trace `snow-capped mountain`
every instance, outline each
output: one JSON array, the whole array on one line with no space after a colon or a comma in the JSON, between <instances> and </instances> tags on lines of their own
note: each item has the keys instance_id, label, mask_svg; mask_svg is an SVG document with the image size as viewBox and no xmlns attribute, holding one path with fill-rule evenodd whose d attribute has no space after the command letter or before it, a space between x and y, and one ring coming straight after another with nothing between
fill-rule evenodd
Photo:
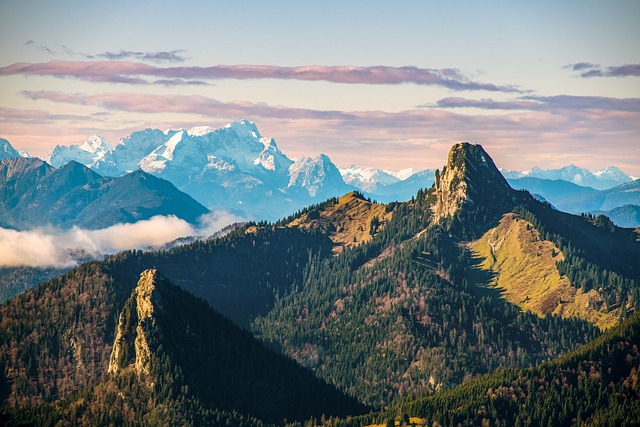
<instances>
[{"instance_id":1,"label":"snow-capped mountain","mask_svg":"<svg viewBox=\"0 0 640 427\"><path fill-rule=\"evenodd\" d=\"M45 160L53 167L58 168L68 163L73 160L88 167L92 166L115 148L109 141L104 138L97 135L93 135L86 140L83 144L79 145L64 146L58 145L50 152Z\"/></svg>"},{"instance_id":2,"label":"snow-capped mountain","mask_svg":"<svg viewBox=\"0 0 640 427\"><path fill-rule=\"evenodd\" d=\"M249 219L276 220L301 208L356 189L381 202L402 201L410 199L419 189L432 187L434 170L417 171L413 168L395 171L355 166L337 168L326 155L321 155L314 158L302 157L295 162L279 149L274 139L262 136L254 123L244 120L218 128L204 126L187 129L168 130L148 129L135 132L122 139L115 147L104 138L93 136L79 146L54 147L48 160L56 168L74 160L105 176L121 176L139 169L167 180L211 210L227 210ZM570 164L562 169L548 170L537 167L524 172L501 170L502 174L508 179L529 178L533 177L550 180L560 180L604 190L629 181L630 177L614 166L594 173ZM21 155L5 140L0 140L0 155Z\"/></svg>"},{"instance_id":3,"label":"snow-capped mountain","mask_svg":"<svg viewBox=\"0 0 640 427\"><path fill-rule=\"evenodd\" d=\"M163 131L155 129L146 129L141 131L137 131L122 139L114 149L88 167L91 168L104 176L119 176L130 172L140 168L140 162L154 150L172 137L175 131Z\"/></svg>"},{"instance_id":4,"label":"snow-capped mountain","mask_svg":"<svg viewBox=\"0 0 640 427\"><path fill-rule=\"evenodd\" d=\"M338 169L343 178L346 183L368 193L379 194L382 188L407 178L400 178L392 172L374 168L362 168L356 165L352 165L348 167L339 167ZM403 173L401 176L404 176L404 170Z\"/></svg>"},{"instance_id":5,"label":"snow-capped mountain","mask_svg":"<svg viewBox=\"0 0 640 427\"><path fill-rule=\"evenodd\" d=\"M133 133L120 141L116 147L110 146L102 139L92 138L81 146L57 147L52 151L51 161L56 163L75 160L106 176L120 176L138 169L165 179L210 209L231 211L248 218L274 220L291 213L300 208L333 196L338 196L355 189L345 184L337 168L327 156L321 155L314 159L301 159L295 162L288 158L278 147L274 139L262 136L254 123L244 120L231 123L221 128L203 126L189 129L167 130L147 129Z\"/></svg>"},{"instance_id":6,"label":"snow-capped mountain","mask_svg":"<svg viewBox=\"0 0 640 427\"><path fill-rule=\"evenodd\" d=\"M503 176L507 179L515 179L528 177L552 180L561 180L569 182L585 187L591 187L598 190L604 190L632 181L631 177L623 172L615 166L611 166L593 173L586 169L578 167L574 165L570 165L557 169L544 169L537 167L522 172L510 170L501 169Z\"/></svg>"},{"instance_id":7,"label":"snow-capped mountain","mask_svg":"<svg viewBox=\"0 0 640 427\"><path fill-rule=\"evenodd\" d=\"M405 180L412 176L421 171L417 170L413 168L408 168L397 171L385 170L383 170L383 171L399 179L400 180Z\"/></svg>"},{"instance_id":8,"label":"snow-capped mountain","mask_svg":"<svg viewBox=\"0 0 640 427\"><path fill-rule=\"evenodd\" d=\"M608 181L615 182L619 185L634 179L626 174L618 168L614 166L610 166L604 169L600 170L593 173L598 179L605 182Z\"/></svg>"},{"instance_id":9,"label":"snow-capped mountain","mask_svg":"<svg viewBox=\"0 0 640 427\"><path fill-rule=\"evenodd\" d=\"M418 190L431 187L434 181L434 174L435 170L429 169L422 171L418 171L412 168L409 168L398 171L394 171L371 168L363 168L356 165L348 167L340 167L338 168L345 182L355 187L368 194L379 202L406 201L416 194Z\"/></svg>"},{"instance_id":10,"label":"snow-capped mountain","mask_svg":"<svg viewBox=\"0 0 640 427\"><path fill-rule=\"evenodd\" d=\"M139 164L142 169L148 172L161 174L168 170L187 166L194 170L210 170L253 172L267 178L271 178L281 175L286 175L289 167L293 163L285 154L280 151L272 138L262 137L253 123L246 121L232 123L220 129L201 127L169 133L170 137L166 142L159 146L141 160Z\"/></svg>"},{"instance_id":11,"label":"snow-capped mountain","mask_svg":"<svg viewBox=\"0 0 640 427\"><path fill-rule=\"evenodd\" d=\"M327 198L339 194L341 195L354 190L354 188L346 184L341 175L339 170L326 155L320 155L315 158L305 157L300 158L290 166L289 171L290 181L289 179L288 189L300 189L307 192L310 197Z\"/></svg>"},{"instance_id":12,"label":"snow-capped mountain","mask_svg":"<svg viewBox=\"0 0 640 427\"><path fill-rule=\"evenodd\" d=\"M20 157L30 157L25 152L24 154L20 152L13 147L7 139L0 138L0 160L7 158Z\"/></svg>"}]
</instances>

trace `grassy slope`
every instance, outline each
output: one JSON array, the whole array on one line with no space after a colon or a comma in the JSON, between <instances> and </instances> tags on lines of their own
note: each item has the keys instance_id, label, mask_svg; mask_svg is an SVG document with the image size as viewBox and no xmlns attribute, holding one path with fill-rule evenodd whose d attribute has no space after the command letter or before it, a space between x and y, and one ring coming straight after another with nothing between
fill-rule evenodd
<instances>
[{"instance_id":1,"label":"grassy slope","mask_svg":"<svg viewBox=\"0 0 640 427\"><path fill-rule=\"evenodd\" d=\"M337 254L350 247L363 243L369 242L375 233L371 233L371 222L374 217L378 217L380 224L378 231L382 229L387 221L391 218L392 212L386 212L386 205L374 203L363 199L351 192L338 199L338 204L329 205L319 210L313 210L290 223L289 227L298 227L302 229L319 229L329 233L330 238L334 244L333 253Z\"/></svg>"},{"instance_id":2,"label":"grassy slope","mask_svg":"<svg viewBox=\"0 0 640 427\"><path fill-rule=\"evenodd\" d=\"M606 312L600 295L594 289L586 293L572 286L568 278L560 276L555 263L564 259L562 252L551 242L542 240L539 233L531 224L515 214L507 214L501 220L498 226L490 230L479 239L469 245L472 252L481 262L479 267L493 275L491 286L501 291L504 298L522 308L543 316L550 313L564 317L579 317L587 320L604 329L613 326L619 318L620 308Z\"/></svg>"}]
</instances>

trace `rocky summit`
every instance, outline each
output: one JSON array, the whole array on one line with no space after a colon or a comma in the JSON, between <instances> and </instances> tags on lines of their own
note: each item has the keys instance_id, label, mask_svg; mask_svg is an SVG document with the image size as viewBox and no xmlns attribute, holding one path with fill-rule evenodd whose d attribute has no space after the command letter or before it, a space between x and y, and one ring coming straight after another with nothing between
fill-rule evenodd
<instances>
[{"instance_id":1,"label":"rocky summit","mask_svg":"<svg viewBox=\"0 0 640 427\"><path fill-rule=\"evenodd\" d=\"M495 219L512 209L519 197L524 197L512 189L481 145L476 145L465 142L454 145L449 153L447 164L443 167L442 172L436 169L434 186L437 200L433 208L434 222L440 223L446 220L463 220L470 215L474 215L478 219L484 222Z\"/></svg>"}]
</instances>

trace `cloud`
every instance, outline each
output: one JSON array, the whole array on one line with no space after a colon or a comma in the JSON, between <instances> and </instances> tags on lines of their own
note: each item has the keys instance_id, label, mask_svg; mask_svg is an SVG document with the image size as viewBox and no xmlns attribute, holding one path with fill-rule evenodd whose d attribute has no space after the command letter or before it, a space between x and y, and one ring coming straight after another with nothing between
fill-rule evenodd
<instances>
[{"instance_id":1,"label":"cloud","mask_svg":"<svg viewBox=\"0 0 640 427\"><path fill-rule=\"evenodd\" d=\"M199 95L159 95L145 94L111 93L92 95L62 93L55 91L22 91L22 95L33 100L42 100L87 106L96 106L112 110L131 112L156 113L173 113L196 114L208 117L214 116L221 117L269 117L293 119L304 119L343 120L355 118L354 114L339 111L306 109L277 106L271 106L267 104L238 101L239 102L224 102L211 98Z\"/></svg>"},{"instance_id":2,"label":"cloud","mask_svg":"<svg viewBox=\"0 0 640 427\"><path fill-rule=\"evenodd\" d=\"M203 96L132 94L128 93L74 94L51 91L33 91L22 93L31 99L51 101L107 109L111 117L124 116L163 128L185 128L202 125L221 126L228 122L244 118L256 121L263 135L276 136L279 147L291 157L328 154L335 163L344 165L362 162L362 153L366 152L367 165L391 169L441 167L451 145L463 140L484 144L501 167L523 170L535 166L560 167L572 162L597 170L614 163L635 175L639 175L640 154L637 149L637 136L640 131L640 120L633 106L616 106L616 111L593 108L577 108L577 99L542 97L509 101L453 99L446 105L481 107L476 103L484 102L486 113L471 114L459 108L445 108L433 105L426 108L394 112L317 110L237 101L229 103ZM19 129L5 135L15 146L26 147L33 143L33 137L23 137L22 134L50 134L59 129L80 134L75 128L57 126L53 123L39 128L33 123L27 130ZM95 127L74 139L80 141L88 134L100 133L114 141L145 125L138 125L127 128ZM520 105L496 105L495 102L520 102ZM178 113L167 121L165 113ZM2 127L8 133L12 125L8 123ZM515 157L515 153L526 153L525 157ZM49 141L43 140L42 144L53 144Z\"/></svg>"},{"instance_id":3,"label":"cloud","mask_svg":"<svg viewBox=\"0 0 640 427\"><path fill-rule=\"evenodd\" d=\"M176 63L185 62L187 58L182 54L187 51L181 49L181 50L164 51L156 52L149 52L131 51L121 50L117 52L105 52L94 55L96 57L114 60L132 59L144 61L149 61L157 63Z\"/></svg>"},{"instance_id":4,"label":"cloud","mask_svg":"<svg viewBox=\"0 0 640 427\"><path fill-rule=\"evenodd\" d=\"M32 109L26 110L0 106L0 123L4 123L9 122L14 123L18 122L25 123L38 123L64 121L73 121L86 120L88 115L63 114L50 112L42 110L34 110Z\"/></svg>"},{"instance_id":5,"label":"cloud","mask_svg":"<svg viewBox=\"0 0 640 427\"><path fill-rule=\"evenodd\" d=\"M405 84L440 86L456 91L485 91L519 93L524 92L515 86L476 82L471 80L455 68L433 69L408 66L400 67L378 66L361 67L353 66L312 66L284 67L268 65L219 65L207 67L188 66L170 67L159 67L141 63L140 62L121 61L52 61L44 63L16 63L0 68L0 75L35 75L77 79L95 82L126 83L136 85L152 84L154 76L161 82L167 79L176 83L182 82L186 84L201 83L205 80L228 79L268 79L318 81L346 84L388 85Z\"/></svg>"},{"instance_id":6,"label":"cloud","mask_svg":"<svg viewBox=\"0 0 640 427\"><path fill-rule=\"evenodd\" d=\"M23 231L0 228L0 267L21 266L70 268L88 259L97 259L105 255L128 249L141 249L160 246L181 237L192 236L209 236L229 224L240 221L239 217L223 212L217 212L201 216L198 225L194 226L174 216L158 216L131 224L117 224L101 230L88 230L75 227L65 230L49 227Z\"/></svg>"},{"instance_id":7,"label":"cloud","mask_svg":"<svg viewBox=\"0 0 640 427\"><path fill-rule=\"evenodd\" d=\"M581 63L570 64L564 67L578 73L582 78L601 77L640 77L640 64L628 64L617 66L612 66L604 67L598 64L594 64L585 62L579 62Z\"/></svg>"},{"instance_id":8,"label":"cloud","mask_svg":"<svg viewBox=\"0 0 640 427\"><path fill-rule=\"evenodd\" d=\"M50 47L37 42L33 40L28 40L24 46L30 46L40 51L48 54L54 56L66 55L88 59L102 58L112 60L134 59L140 61L147 61L157 63L180 63L184 62L188 59L184 54L187 50L181 49L166 51L148 52L125 50L120 50L116 52L107 51L95 54L83 53L64 45L57 47Z\"/></svg>"},{"instance_id":9,"label":"cloud","mask_svg":"<svg viewBox=\"0 0 640 427\"><path fill-rule=\"evenodd\" d=\"M490 110L518 110L541 111L576 110L600 110L613 111L640 112L640 98L620 98L589 96L580 96L559 95L555 96L523 96L511 101L496 101L492 99L483 99L477 100L458 97L445 98L438 101L434 106L424 105L420 107L427 108L437 107L440 108L474 108Z\"/></svg>"}]
</instances>

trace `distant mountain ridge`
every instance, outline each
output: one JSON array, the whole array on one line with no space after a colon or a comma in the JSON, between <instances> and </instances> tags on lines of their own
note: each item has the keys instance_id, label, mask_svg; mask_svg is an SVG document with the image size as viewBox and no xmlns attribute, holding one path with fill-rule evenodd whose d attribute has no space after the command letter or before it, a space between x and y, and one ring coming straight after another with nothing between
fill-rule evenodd
<instances>
[{"instance_id":1,"label":"distant mountain ridge","mask_svg":"<svg viewBox=\"0 0 640 427\"><path fill-rule=\"evenodd\" d=\"M631 181L634 179L613 165L606 168L592 173L588 170L571 164L567 166L557 169L545 169L537 167L524 171L517 171L501 169L501 173L508 179L531 178L536 178L552 180L561 180L569 182L585 187L590 187L600 190L605 190Z\"/></svg>"},{"instance_id":2,"label":"distant mountain ridge","mask_svg":"<svg viewBox=\"0 0 640 427\"><path fill-rule=\"evenodd\" d=\"M14 157L0 161L0 226L7 228L26 229L48 225L69 228L74 225L89 229L100 229L119 223L130 223L160 215L174 215L190 223L196 223L198 218L209 211L190 197L179 191L169 182L138 170L117 178L104 177L75 161L70 162L57 169L37 158Z\"/></svg>"},{"instance_id":3,"label":"distant mountain ridge","mask_svg":"<svg viewBox=\"0 0 640 427\"><path fill-rule=\"evenodd\" d=\"M419 171L411 168L396 171L353 165L346 167L336 167L328 156L320 155L314 158L302 157L296 160L291 159L279 149L274 139L262 136L254 123L243 120L218 128L203 126L187 129L169 130L147 129L134 132L115 145L95 134L79 145L56 146L45 159L56 168L74 160L105 176L119 176L140 169L169 181L211 210L226 210L249 219L274 221L304 207L357 189L378 202L407 201L419 190L433 186L435 169ZM572 165L557 169L545 169L538 167L525 171L501 170L502 174L517 188L524 188L542 196L560 209L572 213L597 210L606 211L628 204L635 205L633 200L621 200L607 206L581 206L589 203L569 198L564 205L558 202L558 197L549 197L549 192L556 193L568 190L563 182L603 191L632 181L631 177L613 165L595 172ZM0 157L24 155L13 148L5 139L0 144ZM556 181L553 186L548 183L545 191L538 191L539 186L534 180Z\"/></svg>"},{"instance_id":4,"label":"distant mountain ridge","mask_svg":"<svg viewBox=\"0 0 640 427\"><path fill-rule=\"evenodd\" d=\"M93 137L81 146L57 147L52 150L49 160L53 165L74 159L104 176L120 176L139 168L148 173L166 179L211 210L227 210L248 218L275 220L313 203L356 189L346 184L335 166L327 156L321 155L314 158L302 158L296 161L291 160L278 147L274 139L261 136L254 123L245 120L231 123L221 128L205 127L163 131L151 129L135 132L113 147L104 139Z\"/></svg>"},{"instance_id":5,"label":"distant mountain ridge","mask_svg":"<svg viewBox=\"0 0 640 427\"><path fill-rule=\"evenodd\" d=\"M17 157L21 157L21 153L12 146L8 140L1 138L0 139L0 160L8 158Z\"/></svg>"},{"instance_id":6,"label":"distant mountain ridge","mask_svg":"<svg viewBox=\"0 0 640 427\"><path fill-rule=\"evenodd\" d=\"M603 214L608 216L618 225L624 227L640 227L640 219L631 212L640 210L640 180L630 181L605 190L597 190L590 187L584 187L559 179L553 180L530 177L508 179L509 184L515 189L525 189L532 193L541 196L559 210L575 214L588 213Z\"/></svg>"}]
</instances>

